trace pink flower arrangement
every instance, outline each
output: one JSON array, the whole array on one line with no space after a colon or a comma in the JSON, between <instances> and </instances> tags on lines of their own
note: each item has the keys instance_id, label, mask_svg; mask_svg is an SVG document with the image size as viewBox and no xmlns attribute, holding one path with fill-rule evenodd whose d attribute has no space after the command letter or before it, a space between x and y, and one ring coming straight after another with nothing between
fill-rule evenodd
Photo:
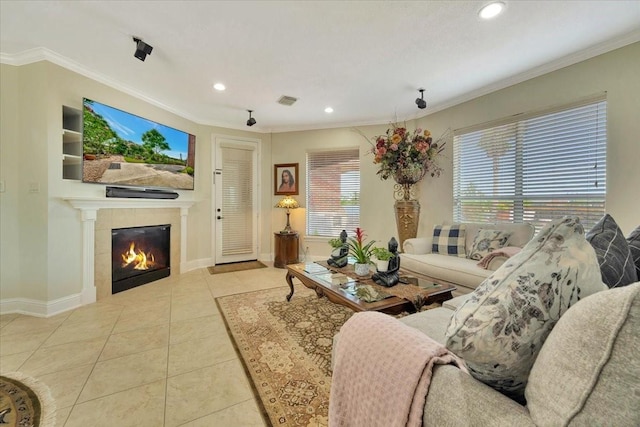
<instances>
[{"instance_id":1,"label":"pink flower arrangement","mask_svg":"<svg viewBox=\"0 0 640 427\"><path fill-rule=\"evenodd\" d=\"M392 177L400 184L414 184L422 179L427 172L432 176L439 176L442 169L436 162L436 158L444 149L445 143L439 141L433 142L430 131L418 128L409 133L406 128L394 124L387 131L385 135L381 135L374 138L375 142L371 151L375 157L373 163L381 165L377 173L384 180Z\"/></svg>"}]
</instances>

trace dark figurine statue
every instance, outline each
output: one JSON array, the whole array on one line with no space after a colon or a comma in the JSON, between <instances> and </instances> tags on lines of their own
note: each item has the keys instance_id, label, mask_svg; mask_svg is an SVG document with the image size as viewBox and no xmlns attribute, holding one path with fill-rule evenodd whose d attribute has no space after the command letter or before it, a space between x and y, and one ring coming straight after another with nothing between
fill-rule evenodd
<instances>
[{"instance_id":1,"label":"dark figurine statue","mask_svg":"<svg viewBox=\"0 0 640 427\"><path fill-rule=\"evenodd\" d=\"M349 248L347 242L347 234L344 229L340 234L340 239L343 244L339 247L334 249L331 254L331 258L327 259L327 264L331 266L341 268L346 266L348 262L348 258Z\"/></svg>"},{"instance_id":2,"label":"dark figurine statue","mask_svg":"<svg viewBox=\"0 0 640 427\"><path fill-rule=\"evenodd\" d=\"M400 258L397 250L398 248L398 242L393 236L388 244L388 249L394 256L389 261L388 270L384 272L378 271L371 276L374 282L382 286L389 287L395 286L399 281Z\"/></svg>"}]
</instances>

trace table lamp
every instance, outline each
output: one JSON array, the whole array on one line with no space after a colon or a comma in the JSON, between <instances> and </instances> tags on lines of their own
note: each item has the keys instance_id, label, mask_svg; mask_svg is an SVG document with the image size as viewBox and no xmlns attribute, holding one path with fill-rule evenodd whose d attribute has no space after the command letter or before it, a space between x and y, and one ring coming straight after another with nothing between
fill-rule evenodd
<instances>
[{"instance_id":1,"label":"table lamp","mask_svg":"<svg viewBox=\"0 0 640 427\"><path fill-rule=\"evenodd\" d=\"M292 232L289 219L290 213L290 209L294 209L299 207L298 202L290 196L286 196L278 202L276 206L278 208L283 208L287 209L286 213L287 217L286 228L280 232L286 234Z\"/></svg>"}]
</instances>

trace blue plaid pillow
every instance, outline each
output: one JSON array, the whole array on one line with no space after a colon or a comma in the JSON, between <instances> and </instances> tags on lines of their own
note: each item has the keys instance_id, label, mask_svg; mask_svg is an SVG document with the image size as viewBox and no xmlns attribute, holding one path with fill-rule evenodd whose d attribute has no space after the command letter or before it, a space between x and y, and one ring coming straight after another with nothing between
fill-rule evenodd
<instances>
[{"instance_id":1,"label":"blue plaid pillow","mask_svg":"<svg viewBox=\"0 0 640 427\"><path fill-rule=\"evenodd\" d=\"M460 257L466 257L465 242L466 238L465 233L466 226L462 224L456 224L452 225L436 225L433 230L432 253L448 255Z\"/></svg>"}]
</instances>

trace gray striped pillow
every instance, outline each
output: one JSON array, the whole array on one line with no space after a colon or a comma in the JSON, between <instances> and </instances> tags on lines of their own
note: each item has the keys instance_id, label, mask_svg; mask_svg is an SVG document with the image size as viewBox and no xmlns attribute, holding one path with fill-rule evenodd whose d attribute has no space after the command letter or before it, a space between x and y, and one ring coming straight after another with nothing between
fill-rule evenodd
<instances>
[{"instance_id":1,"label":"gray striped pillow","mask_svg":"<svg viewBox=\"0 0 640 427\"><path fill-rule=\"evenodd\" d=\"M637 278L640 280L640 226L638 226L626 239L628 243L632 257L634 261L636 269Z\"/></svg>"},{"instance_id":2,"label":"gray striped pillow","mask_svg":"<svg viewBox=\"0 0 640 427\"><path fill-rule=\"evenodd\" d=\"M607 213L586 235L587 240L595 250L601 270L602 280L609 288L624 286L638 281L635 264L628 243L619 227L613 218Z\"/></svg>"}]
</instances>

